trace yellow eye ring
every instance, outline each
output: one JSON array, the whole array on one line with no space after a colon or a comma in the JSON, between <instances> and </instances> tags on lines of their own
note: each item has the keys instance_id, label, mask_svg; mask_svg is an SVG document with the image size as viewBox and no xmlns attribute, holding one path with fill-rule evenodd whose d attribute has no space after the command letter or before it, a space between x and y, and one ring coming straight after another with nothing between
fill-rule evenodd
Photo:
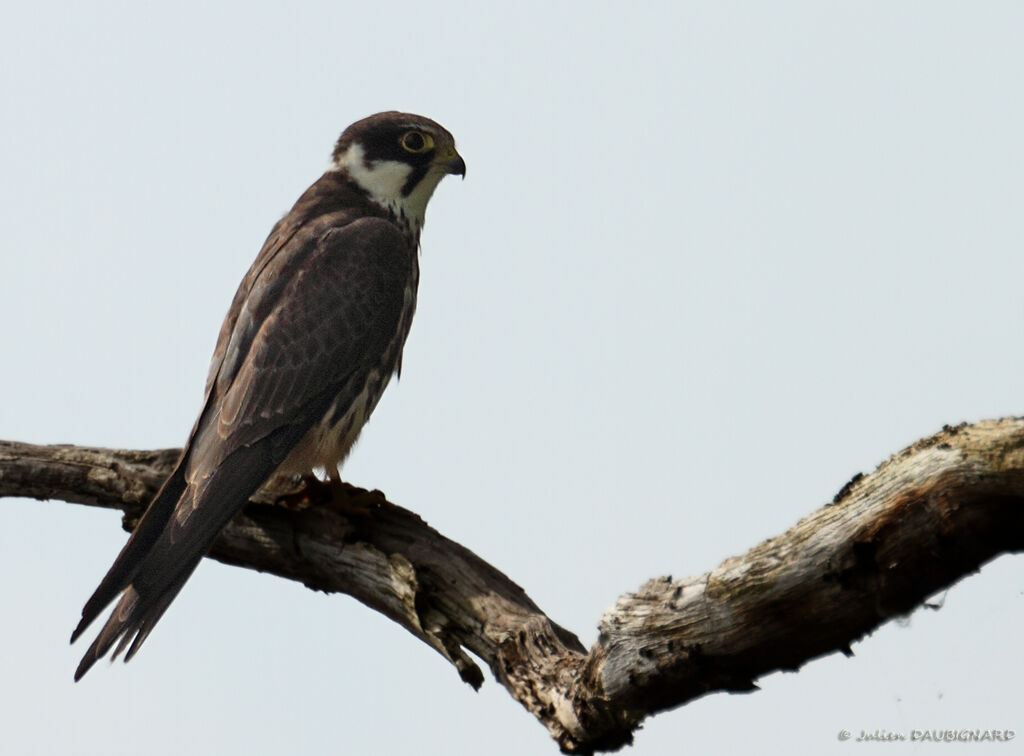
<instances>
[{"instance_id":1,"label":"yellow eye ring","mask_svg":"<svg viewBox=\"0 0 1024 756\"><path fill-rule=\"evenodd\" d=\"M413 130L404 133L399 140L401 147L408 152L416 154L426 152L434 147L434 142L433 138L430 134L420 131Z\"/></svg>"}]
</instances>

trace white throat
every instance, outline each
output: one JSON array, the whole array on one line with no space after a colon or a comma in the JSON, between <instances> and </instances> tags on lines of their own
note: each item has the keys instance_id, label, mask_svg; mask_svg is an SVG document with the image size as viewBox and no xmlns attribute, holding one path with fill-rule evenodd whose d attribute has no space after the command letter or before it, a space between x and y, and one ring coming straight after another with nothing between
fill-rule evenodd
<instances>
[{"instance_id":1,"label":"white throat","mask_svg":"<svg viewBox=\"0 0 1024 756\"><path fill-rule=\"evenodd\" d=\"M412 166L400 161L378 160L367 162L364 149L357 143L352 143L345 152L336 159L333 168L343 170L363 189L368 193L372 201L394 214L417 239L424 222L426 205L445 173L442 169L433 166L407 196L403 196L402 191L412 171Z\"/></svg>"}]
</instances>

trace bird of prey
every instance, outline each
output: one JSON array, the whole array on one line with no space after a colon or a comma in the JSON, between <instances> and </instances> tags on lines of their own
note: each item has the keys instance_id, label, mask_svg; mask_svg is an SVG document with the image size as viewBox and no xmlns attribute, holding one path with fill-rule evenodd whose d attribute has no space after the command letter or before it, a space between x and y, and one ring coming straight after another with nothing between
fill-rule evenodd
<instances>
[{"instance_id":1,"label":"bird of prey","mask_svg":"<svg viewBox=\"0 0 1024 756\"><path fill-rule=\"evenodd\" d=\"M117 596L121 598L76 670L76 682L117 643L113 659L127 648L127 662L138 650L225 525L272 474L308 475L321 466L333 482L338 482L338 470L393 374L400 372L402 352L415 307L419 272L417 254L426 205L444 175L465 175L465 163L455 148L453 136L435 121L416 115L385 111L357 122L343 132L336 144L331 165L274 227L239 287L221 329L208 376L204 403L181 457L105 577L84 607L72 643Z\"/></svg>"}]
</instances>

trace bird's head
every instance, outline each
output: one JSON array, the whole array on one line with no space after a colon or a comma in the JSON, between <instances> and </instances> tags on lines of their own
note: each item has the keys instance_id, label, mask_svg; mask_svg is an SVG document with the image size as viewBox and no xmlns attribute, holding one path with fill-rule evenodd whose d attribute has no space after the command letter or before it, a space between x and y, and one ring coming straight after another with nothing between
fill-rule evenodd
<instances>
[{"instance_id":1,"label":"bird's head","mask_svg":"<svg viewBox=\"0 0 1024 756\"><path fill-rule=\"evenodd\" d=\"M456 150L453 136L438 123L418 115L389 111L370 116L351 125L339 138L333 154L333 169L345 172L374 201L411 225L417 233L422 225L426 206L440 180L447 174L466 175L465 162Z\"/></svg>"}]
</instances>

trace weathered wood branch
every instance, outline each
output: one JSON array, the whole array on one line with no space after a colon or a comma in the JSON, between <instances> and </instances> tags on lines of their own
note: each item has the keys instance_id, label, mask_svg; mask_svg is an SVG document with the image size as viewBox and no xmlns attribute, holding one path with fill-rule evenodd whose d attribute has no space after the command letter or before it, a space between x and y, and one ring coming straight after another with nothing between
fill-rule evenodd
<instances>
[{"instance_id":1,"label":"weathered wood branch","mask_svg":"<svg viewBox=\"0 0 1024 756\"><path fill-rule=\"evenodd\" d=\"M332 500L325 488L307 482L300 492L275 485L262 492L225 530L209 554L218 561L285 576L318 590L344 592L393 619L450 661L465 681L478 688L484 677L467 650L486 662L499 682L546 726L565 753L612 750L626 744L643 718L710 692L752 690L757 677L778 669L794 669L812 658L837 650L849 653L850 644L886 620L909 612L930 596L1002 553L1024 549L1024 419L1007 419L945 429L894 456L869 475L856 477L829 503L782 534L700 576L677 581L658 577L623 598L601 618L599 640L588 653L575 636L550 620L516 584L468 550L435 531L413 513L387 502L382 493L353 488ZM51 498L121 510L130 530L172 465L178 450L128 451L0 442L0 496Z\"/></svg>"}]
</instances>

